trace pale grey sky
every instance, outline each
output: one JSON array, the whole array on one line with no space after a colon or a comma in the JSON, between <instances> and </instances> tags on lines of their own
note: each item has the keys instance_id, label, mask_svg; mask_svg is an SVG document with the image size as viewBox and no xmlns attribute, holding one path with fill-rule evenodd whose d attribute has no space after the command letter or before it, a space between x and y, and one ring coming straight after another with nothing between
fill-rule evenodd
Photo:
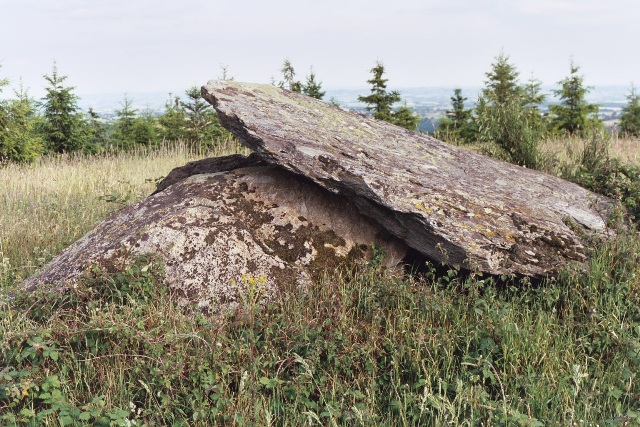
<instances>
[{"instance_id":1,"label":"pale grey sky","mask_svg":"<svg viewBox=\"0 0 640 427\"><path fill-rule=\"evenodd\" d=\"M640 1L631 0L254 0L0 0L0 79L7 77L15 87L21 77L33 96L39 96L45 84L42 75L50 73L54 59L78 94L160 91L182 91L191 85L200 85L221 74L220 65L227 65L235 80L268 83L273 75L277 80L284 57L291 60L300 78L304 78L312 66L325 87L365 87L371 68L378 59L385 63L390 87L441 86L479 86L496 55L503 49L521 73L522 81L533 75L547 84L554 84L568 74L570 57L578 64L589 85L629 85L633 81L640 84Z\"/></svg>"}]
</instances>

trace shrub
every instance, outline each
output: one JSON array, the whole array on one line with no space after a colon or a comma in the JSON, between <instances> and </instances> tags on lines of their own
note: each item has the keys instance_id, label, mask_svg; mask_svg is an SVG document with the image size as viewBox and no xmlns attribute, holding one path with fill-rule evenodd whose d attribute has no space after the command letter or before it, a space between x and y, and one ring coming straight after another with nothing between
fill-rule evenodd
<instances>
[{"instance_id":1,"label":"shrub","mask_svg":"<svg viewBox=\"0 0 640 427\"><path fill-rule=\"evenodd\" d=\"M577 153L572 153L573 163L564 165L562 173L563 177L584 187L594 192L608 196L620 201L632 216L636 219L640 218L640 167L624 163L618 159L611 157L609 152L611 136L602 131L594 131L584 139L582 151Z\"/></svg>"},{"instance_id":2,"label":"shrub","mask_svg":"<svg viewBox=\"0 0 640 427\"><path fill-rule=\"evenodd\" d=\"M540 169L544 163L543 154L540 147L541 139L544 133L544 129L540 121L533 119L529 110L523 109L519 98L514 98L497 105L480 104L478 108L479 140L494 143L508 154L510 162L533 169Z\"/></svg>"}]
</instances>

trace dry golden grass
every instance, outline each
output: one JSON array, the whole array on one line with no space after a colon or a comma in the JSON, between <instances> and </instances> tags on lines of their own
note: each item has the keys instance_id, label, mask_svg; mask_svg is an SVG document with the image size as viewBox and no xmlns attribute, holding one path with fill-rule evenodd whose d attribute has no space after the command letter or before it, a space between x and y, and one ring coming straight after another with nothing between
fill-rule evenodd
<instances>
[{"instance_id":1,"label":"dry golden grass","mask_svg":"<svg viewBox=\"0 0 640 427\"><path fill-rule=\"evenodd\" d=\"M241 150L237 143L229 140L213 151L205 153L190 148L185 144L166 145L155 150L142 150L125 154L121 153L98 156L68 156L46 157L32 165L24 166L10 164L0 170L0 252L0 266L4 266L4 271L9 266L23 274L30 274L38 265L47 261L64 247L84 234L110 213L145 197L155 189L155 181L176 167L200 158L228 154ZM24 260L33 260L26 265Z\"/></svg>"},{"instance_id":2,"label":"dry golden grass","mask_svg":"<svg viewBox=\"0 0 640 427\"><path fill-rule=\"evenodd\" d=\"M542 147L545 152L555 154L558 160L566 162L571 160L571 156L575 156L582 152L584 146L587 141L583 138L575 137L564 137L562 138L555 138L549 139L543 142ZM609 148L609 155L614 158L617 158L627 163L636 164L640 164L640 138L622 137L615 134L611 137Z\"/></svg>"},{"instance_id":3,"label":"dry golden grass","mask_svg":"<svg viewBox=\"0 0 640 427\"><path fill-rule=\"evenodd\" d=\"M611 152L614 157L617 157L629 163L640 164L640 137L630 138L622 138L615 135L612 140L611 147Z\"/></svg>"}]
</instances>

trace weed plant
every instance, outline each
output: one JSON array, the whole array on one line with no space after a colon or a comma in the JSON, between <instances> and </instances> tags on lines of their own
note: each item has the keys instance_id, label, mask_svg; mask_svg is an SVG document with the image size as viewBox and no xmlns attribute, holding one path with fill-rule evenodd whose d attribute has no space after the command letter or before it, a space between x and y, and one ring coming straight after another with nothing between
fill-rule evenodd
<instances>
[{"instance_id":1,"label":"weed plant","mask_svg":"<svg viewBox=\"0 0 640 427\"><path fill-rule=\"evenodd\" d=\"M306 289L293 292L265 307L248 297L239 311L208 313L178 307L176 296L162 282L162 265L154 258L142 258L120 271L91 270L83 281L65 295L44 288L29 294L19 292L19 265L36 265L38 254L16 249L25 242L2 239L12 258L3 267L0 286L0 424L24 426L150 426L163 425L186 426L447 426L640 425L640 239L633 233L621 233L615 241L597 246L586 269L566 269L558 278L535 284L507 277L492 278L426 264L422 276L405 276L383 269L379 258L346 270L332 272ZM81 205L76 197L103 169L90 166L102 160L91 158L68 164L86 172L74 174L60 215L99 217L104 214L100 191ZM32 234L61 245L50 231L51 220L34 222ZM143 180L166 172L142 173L135 185L147 187ZM24 196L24 205L39 203L33 189ZM161 164L176 153L170 150L153 161ZM143 155L129 164L139 165L147 161Z\"/></svg>"}]
</instances>

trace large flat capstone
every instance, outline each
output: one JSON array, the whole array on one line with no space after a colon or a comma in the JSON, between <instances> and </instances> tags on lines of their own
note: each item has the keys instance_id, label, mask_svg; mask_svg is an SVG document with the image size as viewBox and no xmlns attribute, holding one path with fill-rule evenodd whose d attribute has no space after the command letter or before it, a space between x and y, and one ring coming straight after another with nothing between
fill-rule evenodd
<instances>
[{"instance_id":1,"label":"large flat capstone","mask_svg":"<svg viewBox=\"0 0 640 427\"><path fill-rule=\"evenodd\" d=\"M352 201L361 213L374 221L419 252L434 260L494 274L521 274L531 276L544 276L555 273L569 262L585 262L587 254L583 235L608 235L607 222L613 202L559 178L489 158L452 146L420 133L413 132L288 91L269 85L249 84L230 81L213 81L202 87L202 94L215 108L223 125L267 162L278 165Z\"/></svg>"}]
</instances>

